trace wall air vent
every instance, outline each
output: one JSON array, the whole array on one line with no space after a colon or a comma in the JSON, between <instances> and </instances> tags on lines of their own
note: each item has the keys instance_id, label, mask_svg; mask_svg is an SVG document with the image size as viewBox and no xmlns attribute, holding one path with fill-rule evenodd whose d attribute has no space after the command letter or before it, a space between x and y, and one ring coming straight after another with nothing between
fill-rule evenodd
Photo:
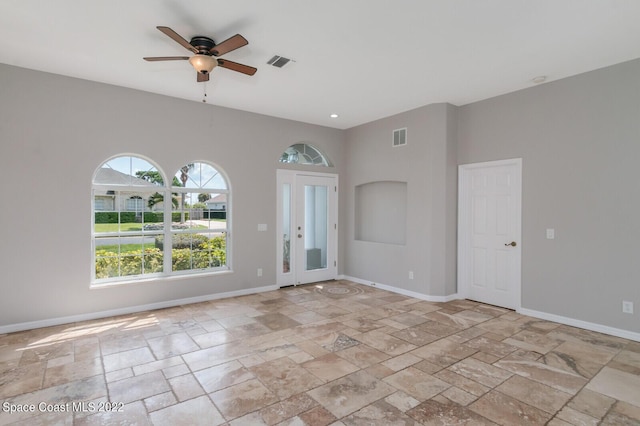
<instances>
[{"instance_id":1,"label":"wall air vent","mask_svg":"<svg viewBox=\"0 0 640 426\"><path fill-rule=\"evenodd\" d=\"M393 131L393 139L392 146L395 147L402 146L407 144L407 128L400 128L402 129L397 129Z\"/></svg>"},{"instance_id":2,"label":"wall air vent","mask_svg":"<svg viewBox=\"0 0 640 426\"><path fill-rule=\"evenodd\" d=\"M287 58L277 55L275 55L266 63L275 67L281 68L291 61L291 59Z\"/></svg>"}]
</instances>

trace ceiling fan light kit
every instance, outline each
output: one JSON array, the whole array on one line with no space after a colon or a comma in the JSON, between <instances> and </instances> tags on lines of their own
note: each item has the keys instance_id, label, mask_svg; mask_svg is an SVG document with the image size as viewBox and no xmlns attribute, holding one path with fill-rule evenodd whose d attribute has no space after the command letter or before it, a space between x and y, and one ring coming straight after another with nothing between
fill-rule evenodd
<instances>
[{"instance_id":1,"label":"ceiling fan light kit","mask_svg":"<svg viewBox=\"0 0 640 426\"><path fill-rule=\"evenodd\" d=\"M210 38L202 36L193 37L189 42L169 27L159 26L156 28L185 48L196 55L189 57L182 56L166 57L144 57L143 60L150 61L188 60L197 72L197 82L205 82L209 80L209 73L217 66L225 68L251 76L256 73L257 68L227 60L219 59L215 58L244 46L249 43L242 35L237 34L222 42L217 44Z\"/></svg>"},{"instance_id":2,"label":"ceiling fan light kit","mask_svg":"<svg viewBox=\"0 0 640 426\"><path fill-rule=\"evenodd\" d=\"M207 74L211 72L218 64L217 60L214 57L203 54L197 54L189 59L190 64L193 66L196 71L203 74Z\"/></svg>"}]
</instances>

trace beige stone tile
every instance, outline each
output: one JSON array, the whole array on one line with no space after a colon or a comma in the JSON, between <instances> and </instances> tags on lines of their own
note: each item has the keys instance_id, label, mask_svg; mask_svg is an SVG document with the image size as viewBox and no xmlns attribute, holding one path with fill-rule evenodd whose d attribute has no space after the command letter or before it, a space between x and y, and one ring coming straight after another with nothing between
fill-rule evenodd
<instances>
[{"instance_id":1,"label":"beige stone tile","mask_svg":"<svg viewBox=\"0 0 640 426\"><path fill-rule=\"evenodd\" d=\"M467 358L455 364L448 368L451 371L475 381L484 385L492 388L497 386L513 375L513 373L493 366L472 358Z\"/></svg>"},{"instance_id":2,"label":"beige stone tile","mask_svg":"<svg viewBox=\"0 0 640 426\"><path fill-rule=\"evenodd\" d=\"M416 348L416 346L408 343L403 340L381 332L377 330L373 330L362 334L358 336L358 340L380 351L392 356L400 355Z\"/></svg>"},{"instance_id":3,"label":"beige stone tile","mask_svg":"<svg viewBox=\"0 0 640 426\"><path fill-rule=\"evenodd\" d=\"M132 377L108 384L110 398L112 402L124 403L128 403L162 393L171 390L161 371L156 371L149 373Z\"/></svg>"},{"instance_id":4,"label":"beige stone tile","mask_svg":"<svg viewBox=\"0 0 640 426\"><path fill-rule=\"evenodd\" d=\"M15 366L0 373L0 398L6 398L12 396L31 392L40 389L42 385L45 372L46 362L34 363L22 366Z\"/></svg>"},{"instance_id":5,"label":"beige stone tile","mask_svg":"<svg viewBox=\"0 0 640 426\"><path fill-rule=\"evenodd\" d=\"M511 397L496 391L491 391L480 398L469 406L469 409L484 417L502 425L516 425L520 426L533 425L544 425L553 417L550 414L519 401Z\"/></svg>"},{"instance_id":6,"label":"beige stone tile","mask_svg":"<svg viewBox=\"0 0 640 426\"><path fill-rule=\"evenodd\" d=\"M409 426L418 425L415 421L394 406L383 400L381 400L369 405L342 419L343 423L348 426L365 425L402 425Z\"/></svg>"},{"instance_id":7,"label":"beige stone tile","mask_svg":"<svg viewBox=\"0 0 640 426\"><path fill-rule=\"evenodd\" d=\"M171 334L167 336L150 339L148 341L149 346L157 359L164 359L191 352L199 350L200 348L187 333L178 333L174 334Z\"/></svg>"},{"instance_id":8,"label":"beige stone tile","mask_svg":"<svg viewBox=\"0 0 640 426\"><path fill-rule=\"evenodd\" d=\"M599 419L594 418L586 414L580 412L569 407L564 407L556 416L557 419L563 420L573 425L588 426L595 426L599 424Z\"/></svg>"},{"instance_id":9,"label":"beige stone tile","mask_svg":"<svg viewBox=\"0 0 640 426\"><path fill-rule=\"evenodd\" d=\"M308 392L309 395L321 404L337 418L339 419L362 408L371 403L387 396L396 391L393 387L377 379L364 371L359 371L316 388Z\"/></svg>"},{"instance_id":10,"label":"beige stone tile","mask_svg":"<svg viewBox=\"0 0 640 426\"><path fill-rule=\"evenodd\" d=\"M232 335L231 333L224 329L220 329L214 331L197 335L191 338L197 343L199 347L203 349L222 344L228 343L236 340L236 336Z\"/></svg>"},{"instance_id":11,"label":"beige stone tile","mask_svg":"<svg viewBox=\"0 0 640 426\"><path fill-rule=\"evenodd\" d=\"M252 354L252 351L245 345L241 342L232 342L230 343L216 346L182 355L183 359L192 371L196 371L243 357Z\"/></svg>"},{"instance_id":12,"label":"beige stone tile","mask_svg":"<svg viewBox=\"0 0 640 426\"><path fill-rule=\"evenodd\" d=\"M366 368L374 364L377 364L390 358L390 356L366 345L358 345L338 352L335 354L361 368Z\"/></svg>"},{"instance_id":13,"label":"beige stone tile","mask_svg":"<svg viewBox=\"0 0 640 426\"><path fill-rule=\"evenodd\" d=\"M229 362L198 371L194 373L195 377L207 393L211 393L224 388L235 385L254 378L254 375L238 361L234 360Z\"/></svg>"},{"instance_id":14,"label":"beige stone tile","mask_svg":"<svg viewBox=\"0 0 640 426\"><path fill-rule=\"evenodd\" d=\"M518 333L517 333L510 337L503 340L503 343L518 347L518 348L543 354L547 353L559 346L563 341L549 337L545 334L530 330L524 330Z\"/></svg>"},{"instance_id":15,"label":"beige stone tile","mask_svg":"<svg viewBox=\"0 0 640 426\"><path fill-rule=\"evenodd\" d=\"M103 359L104 368L105 372L109 372L148 363L156 360L156 359L147 346L142 348L134 349L104 356Z\"/></svg>"},{"instance_id":16,"label":"beige stone tile","mask_svg":"<svg viewBox=\"0 0 640 426\"><path fill-rule=\"evenodd\" d=\"M309 361L314 359L314 357L309 354L308 353L303 351L300 351L295 353L288 355L289 358L295 362L299 364Z\"/></svg>"},{"instance_id":17,"label":"beige stone tile","mask_svg":"<svg viewBox=\"0 0 640 426\"><path fill-rule=\"evenodd\" d=\"M472 339L464 343L466 346L488 354L493 355L498 358L503 358L519 349L518 347L499 341L490 338L484 335Z\"/></svg>"},{"instance_id":18,"label":"beige stone tile","mask_svg":"<svg viewBox=\"0 0 640 426\"><path fill-rule=\"evenodd\" d=\"M619 400L627 402L630 404L640 407L640 376L634 375L618 370L607 367L605 367L587 384L586 388L591 390Z\"/></svg>"},{"instance_id":19,"label":"beige stone tile","mask_svg":"<svg viewBox=\"0 0 640 426\"><path fill-rule=\"evenodd\" d=\"M421 401L429 399L450 387L451 385L439 379L413 367L408 368L398 372L383 379L383 381Z\"/></svg>"},{"instance_id":20,"label":"beige stone tile","mask_svg":"<svg viewBox=\"0 0 640 426\"><path fill-rule=\"evenodd\" d=\"M152 412L175 404L178 402L174 396L173 392L170 391L152 396L144 399L143 401L148 412Z\"/></svg>"},{"instance_id":21,"label":"beige stone tile","mask_svg":"<svg viewBox=\"0 0 640 426\"><path fill-rule=\"evenodd\" d=\"M279 402L278 402L260 410L260 420L266 424L271 425L279 423L287 419L294 417L319 405L317 402L305 393L301 393Z\"/></svg>"},{"instance_id":22,"label":"beige stone tile","mask_svg":"<svg viewBox=\"0 0 640 426\"><path fill-rule=\"evenodd\" d=\"M312 389L320 385L324 382L305 369L288 358L284 357L252 367L249 369L267 388L281 399L285 399L293 395Z\"/></svg>"},{"instance_id":23,"label":"beige stone tile","mask_svg":"<svg viewBox=\"0 0 640 426\"><path fill-rule=\"evenodd\" d=\"M185 375L174 377L168 380L172 390L180 402L205 394L204 391L196 379L192 374L185 374Z\"/></svg>"},{"instance_id":24,"label":"beige stone tile","mask_svg":"<svg viewBox=\"0 0 640 426\"><path fill-rule=\"evenodd\" d=\"M103 339L100 343L100 348L103 355L107 355L128 350L130 350L147 346L147 342L143 335L132 335L120 338L113 338Z\"/></svg>"},{"instance_id":25,"label":"beige stone tile","mask_svg":"<svg viewBox=\"0 0 640 426\"><path fill-rule=\"evenodd\" d=\"M439 366L446 367L474 354L477 350L460 344L448 338L445 338L413 350L411 354L419 357Z\"/></svg>"},{"instance_id":26,"label":"beige stone tile","mask_svg":"<svg viewBox=\"0 0 640 426\"><path fill-rule=\"evenodd\" d=\"M330 353L306 362L300 365L306 370L325 382L327 382L357 371L360 368L333 353Z\"/></svg>"},{"instance_id":27,"label":"beige stone tile","mask_svg":"<svg viewBox=\"0 0 640 426\"><path fill-rule=\"evenodd\" d=\"M163 367L162 371L166 379L167 378L168 379L186 374L190 372L189 368L184 364L179 364L164 368Z\"/></svg>"},{"instance_id":28,"label":"beige stone tile","mask_svg":"<svg viewBox=\"0 0 640 426\"><path fill-rule=\"evenodd\" d=\"M483 395L488 392L491 388L474 381L452 371L448 369L442 370L433 375L434 376L475 396L476 397Z\"/></svg>"},{"instance_id":29,"label":"beige stone tile","mask_svg":"<svg viewBox=\"0 0 640 426\"><path fill-rule=\"evenodd\" d=\"M103 375L102 360L98 358L94 358L83 361L80 361L49 368L46 369L43 387L49 387L101 374Z\"/></svg>"},{"instance_id":30,"label":"beige stone tile","mask_svg":"<svg viewBox=\"0 0 640 426\"><path fill-rule=\"evenodd\" d=\"M640 422L640 407L629 404L621 401L616 404L606 415L601 424L605 426L637 426Z\"/></svg>"},{"instance_id":31,"label":"beige stone tile","mask_svg":"<svg viewBox=\"0 0 640 426\"><path fill-rule=\"evenodd\" d=\"M384 400L388 403L396 408L402 412L405 412L415 407L420 404L420 401L416 399L402 391L397 391L385 398Z\"/></svg>"},{"instance_id":32,"label":"beige stone tile","mask_svg":"<svg viewBox=\"0 0 640 426\"><path fill-rule=\"evenodd\" d=\"M477 325L478 321L469 318L464 316L458 315L461 312L448 312L444 310L440 310L425 314L426 318L444 325L459 329L466 329Z\"/></svg>"},{"instance_id":33,"label":"beige stone tile","mask_svg":"<svg viewBox=\"0 0 640 426\"><path fill-rule=\"evenodd\" d=\"M183 359L179 356L173 356L175 357L160 359L160 360L134 366L133 369L135 375L139 375L180 365L184 365Z\"/></svg>"},{"instance_id":34,"label":"beige stone tile","mask_svg":"<svg viewBox=\"0 0 640 426\"><path fill-rule=\"evenodd\" d=\"M432 399L424 402L407 412L407 415L419 422L419 424L427 426L457 425L492 426L497 424L466 408L450 401L443 402Z\"/></svg>"},{"instance_id":35,"label":"beige stone tile","mask_svg":"<svg viewBox=\"0 0 640 426\"><path fill-rule=\"evenodd\" d=\"M409 343L414 345L419 346L425 345L439 339L439 337L422 330L417 327L410 327L394 332L390 335L399 338Z\"/></svg>"},{"instance_id":36,"label":"beige stone tile","mask_svg":"<svg viewBox=\"0 0 640 426\"><path fill-rule=\"evenodd\" d=\"M409 353L405 353L405 354L392 358L381 363L383 365L395 371L399 371L410 366L423 361L423 359Z\"/></svg>"},{"instance_id":37,"label":"beige stone tile","mask_svg":"<svg viewBox=\"0 0 640 426\"><path fill-rule=\"evenodd\" d=\"M602 419L616 401L615 399L606 396L588 389L583 389L569 402L568 406L576 410L598 419Z\"/></svg>"},{"instance_id":38,"label":"beige stone tile","mask_svg":"<svg viewBox=\"0 0 640 426\"><path fill-rule=\"evenodd\" d=\"M297 416L303 421L305 425L310 425L325 426L331 424L337 420L336 417L327 410L320 406L316 406L310 410L300 414Z\"/></svg>"},{"instance_id":39,"label":"beige stone tile","mask_svg":"<svg viewBox=\"0 0 640 426\"><path fill-rule=\"evenodd\" d=\"M105 373L105 377L107 382L113 382L134 376L133 369L131 368L124 368L124 369L112 371L112 372Z\"/></svg>"},{"instance_id":40,"label":"beige stone tile","mask_svg":"<svg viewBox=\"0 0 640 426\"><path fill-rule=\"evenodd\" d=\"M270 405L278 401L278 397L257 380L253 379L228 387L210 394L211 399L220 410L227 420L233 419L254 411L258 410L263 407Z\"/></svg>"},{"instance_id":41,"label":"beige stone tile","mask_svg":"<svg viewBox=\"0 0 640 426\"><path fill-rule=\"evenodd\" d=\"M545 364L527 359L512 356L496 362L494 365L503 369L528 378L556 389L574 395L588 382L585 378Z\"/></svg>"},{"instance_id":42,"label":"beige stone tile","mask_svg":"<svg viewBox=\"0 0 640 426\"><path fill-rule=\"evenodd\" d=\"M466 406L477 400L476 396L459 388L455 387L451 387L443 391L441 395L449 400L462 406Z\"/></svg>"},{"instance_id":43,"label":"beige stone tile","mask_svg":"<svg viewBox=\"0 0 640 426\"><path fill-rule=\"evenodd\" d=\"M497 387L497 390L522 402L547 412L553 415L559 410L571 399L572 395L560 391L547 386L519 376L515 375Z\"/></svg>"},{"instance_id":44,"label":"beige stone tile","mask_svg":"<svg viewBox=\"0 0 640 426\"><path fill-rule=\"evenodd\" d=\"M200 425L205 426L211 426L223 424L226 421L207 396L203 396L193 399L150 413L150 418L154 426L196 426Z\"/></svg>"}]
</instances>

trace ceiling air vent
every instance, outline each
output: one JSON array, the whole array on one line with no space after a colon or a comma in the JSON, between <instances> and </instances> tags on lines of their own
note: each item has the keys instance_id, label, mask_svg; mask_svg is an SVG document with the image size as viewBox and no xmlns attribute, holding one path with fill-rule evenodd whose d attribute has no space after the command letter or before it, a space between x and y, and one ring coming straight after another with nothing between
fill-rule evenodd
<instances>
[{"instance_id":1,"label":"ceiling air vent","mask_svg":"<svg viewBox=\"0 0 640 426\"><path fill-rule=\"evenodd\" d=\"M291 61L291 59L287 58L277 55L275 55L266 63L275 67L281 68Z\"/></svg>"},{"instance_id":2,"label":"ceiling air vent","mask_svg":"<svg viewBox=\"0 0 640 426\"><path fill-rule=\"evenodd\" d=\"M393 131L393 139L392 146L395 147L402 146L407 144L407 128L400 128L402 129L397 129Z\"/></svg>"}]
</instances>

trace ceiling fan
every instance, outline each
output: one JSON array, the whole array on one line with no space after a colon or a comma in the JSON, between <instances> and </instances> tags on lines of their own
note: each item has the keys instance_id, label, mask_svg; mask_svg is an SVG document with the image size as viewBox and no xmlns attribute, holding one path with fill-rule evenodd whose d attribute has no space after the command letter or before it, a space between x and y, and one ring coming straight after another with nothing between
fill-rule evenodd
<instances>
[{"instance_id":1,"label":"ceiling fan","mask_svg":"<svg viewBox=\"0 0 640 426\"><path fill-rule=\"evenodd\" d=\"M197 36L192 38L190 43L169 27L163 26L159 26L156 28L185 48L195 54L191 57L185 56L161 57L144 57L143 60L151 61L188 60L197 72L197 82L203 82L208 81L210 72L217 66L218 66L252 76L256 73L257 68L245 65L224 59L216 59L220 56L244 46L249 43L242 35L237 34L222 42L217 44L210 38L203 36Z\"/></svg>"}]
</instances>

